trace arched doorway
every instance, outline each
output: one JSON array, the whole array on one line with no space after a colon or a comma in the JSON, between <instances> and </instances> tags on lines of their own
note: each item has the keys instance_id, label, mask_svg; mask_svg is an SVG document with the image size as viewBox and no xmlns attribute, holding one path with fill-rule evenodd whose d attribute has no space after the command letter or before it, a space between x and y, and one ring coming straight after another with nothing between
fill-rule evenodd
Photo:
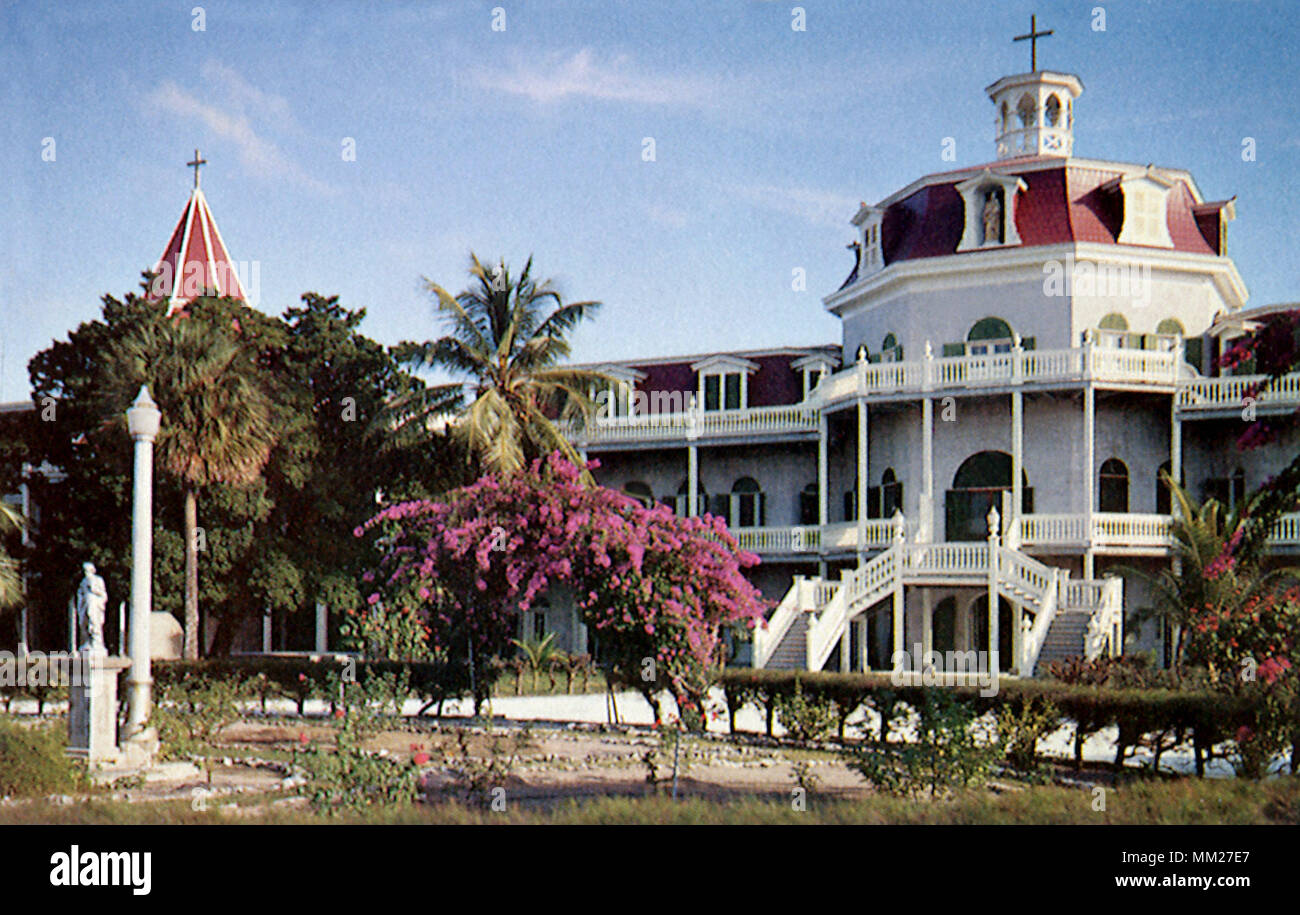
<instances>
[{"instance_id":1,"label":"arched doorway","mask_svg":"<svg viewBox=\"0 0 1300 915\"><path fill-rule=\"evenodd\" d=\"M999 669L1008 670L1016 666L1012 660L1013 630L1013 608L1005 598L998 597L998 639ZM972 648L977 651L987 651L989 638L988 601L987 595L980 595L971 605L971 631L973 635Z\"/></svg>"},{"instance_id":2,"label":"arched doorway","mask_svg":"<svg viewBox=\"0 0 1300 915\"><path fill-rule=\"evenodd\" d=\"M952 487L945 495L945 538L949 541L977 541L985 539L988 534L987 515L990 508L995 507L1002 511L1002 493L1010 491L1012 482L1011 456L1001 451L982 451L967 458L960 466L955 474ZM1022 470L1022 513L1031 513L1033 509L1033 491L1028 485L1027 477Z\"/></svg>"}]
</instances>

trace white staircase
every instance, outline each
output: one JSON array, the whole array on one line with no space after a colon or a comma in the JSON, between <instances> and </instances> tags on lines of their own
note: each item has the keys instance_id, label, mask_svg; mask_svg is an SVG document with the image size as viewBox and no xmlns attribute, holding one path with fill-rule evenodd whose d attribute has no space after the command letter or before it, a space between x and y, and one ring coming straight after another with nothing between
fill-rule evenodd
<instances>
[{"instance_id":1,"label":"white staircase","mask_svg":"<svg viewBox=\"0 0 1300 915\"><path fill-rule=\"evenodd\" d=\"M1122 580L1115 578L1091 581L1069 580L1069 571L1046 565L993 539L986 543L909 544L900 539L859 568L842 572L838 583L798 576L766 627L755 632L754 663L756 667L820 670L846 632L851 620L910 585L994 586L1000 596L1025 610L1031 621L1022 635L1019 658L1004 667L1036 673L1050 662L1078 656L1094 658L1106 652L1117 654L1122 641Z\"/></svg>"}]
</instances>

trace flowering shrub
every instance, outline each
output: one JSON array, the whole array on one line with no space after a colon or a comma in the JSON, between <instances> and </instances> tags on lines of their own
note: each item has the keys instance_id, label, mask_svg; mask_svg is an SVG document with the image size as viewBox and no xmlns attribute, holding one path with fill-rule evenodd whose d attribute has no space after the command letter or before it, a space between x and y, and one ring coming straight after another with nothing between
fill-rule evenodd
<instances>
[{"instance_id":1,"label":"flowering shrub","mask_svg":"<svg viewBox=\"0 0 1300 915\"><path fill-rule=\"evenodd\" d=\"M379 530L383 552L377 566L363 577L371 589L367 606L419 617L427 652L437 658L464 657L486 659L508 656L519 614L557 585L570 588L582 619L600 642L602 663L611 680L637 686L657 706L653 695L663 687L671 691L691 728L703 726L703 701L711 676L722 663L723 630L730 625L761 625L766 603L741 571L758 563L756 555L740 551L720 518L677 518L666 506L647 507L613 490L584 485L579 468L555 454L507 477L487 476L449 496L445 502L413 501L390 506L354 532L359 536Z\"/></svg>"}]
</instances>

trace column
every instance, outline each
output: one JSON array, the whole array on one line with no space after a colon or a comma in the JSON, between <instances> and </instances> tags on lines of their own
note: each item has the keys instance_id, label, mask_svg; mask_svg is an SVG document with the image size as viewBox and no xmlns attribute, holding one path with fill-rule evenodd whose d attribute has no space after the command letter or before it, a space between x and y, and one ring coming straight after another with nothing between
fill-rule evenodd
<instances>
[{"instance_id":1,"label":"column","mask_svg":"<svg viewBox=\"0 0 1300 915\"><path fill-rule=\"evenodd\" d=\"M989 673L996 674L999 667L997 652L999 642L998 585L1001 546L999 540L999 530L1000 520L996 507L990 509L987 517L988 527L988 566L987 589L988 617L988 642Z\"/></svg>"},{"instance_id":2,"label":"column","mask_svg":"<svg viewBox=\"0 0 1300 915\"><path fill-rule=\"evenodd\" d=\"M262 652L268 654L273 651L272 636L272 615L269 609L264 611L262 618Z\"/></svg>"},{"instance_id":3,"label":"column","mask_svg":"<svg viewBox=\"0 0 1300 915\"><path fill-rule=\"evenodd\" d=\"M687 474L688 478L687 495L688 502L686 516L695 517L698 513L698 445L688 445L688 467Z\"/></svg>"},{"instance_id":4,"label":"column","mask_svg":"<svg viewBox=\"0 0 1300 915\"><path fill-rule=\"evenodd\" d=\"M869 475L868 470L868 413L865 399L859 398L857 405L857 476L856 480L857 554L859 567L865 563L866 541L867 492Z\"/></svg>"},{"instance_id":5,"label":"column","mask_svg":"<svg viewBox=\"0 0 1300 915\"><path fill-rule=\"evenodd\" d=\"M818 464L818 496L819 502L818 509L819 525L824 526L829 523L828 439L828 415L823 411L819 415Z\"/></svg>"},{"instance_id":6,"label":"column","mask_svg":"<svg viewBox=\"0 0 1300 915\"><path fill-rule=\"evenodd\" d=\"M1011 516L1007 519L1009 531L1019 526L1019 520L1022 514L1023 498L1023 393L1016 389L1011 395L1011 447L1012 467Z\"/></svg>"},{"instance_id":7,"label":"column","mask_svg":"<svg viewBox=\"0 0 1300 915\"><path fill-rule=\"evenodd\" d=\"M153 444L159 430L161 415L146 386L142 386L136 399L127 413L128 427L134 443L132 522L131 606L129 636L131 665L126 676L129 708L126 735L132 736L144 730L150 716L152 696L150 623L151 617Z\"/></svg>"},{"instance_id":8,"label":"column","mask_svg":"<svg viewBox=\"0 0 1300 915\"><path fill-rule=\"evenodd\" d=\"M322 601L317 601L315 607L315 652L324 654L328 649L328 617L326 605Z\"/></svg>"},{"instance_id":9,"label":"column","mask_svg":"<svg viewBox=\"0 0 1300 915\"><path fill-rule=\"evenodd\" d=\"M841 636L840 643L840 662L839 669L841 673L846 673L850 672L852 628L852 621L847 621Z\"/></svg>"},{"instance_id":10,"label":"column","mask_svg":"<svg viewBox=\"0 0 1300 915\"><path fill-rule=\"evenodd\" d=\"M896 585L893 593L892 616L892 648L893 656L891 665L896 671L900 669L899 660L904 649L904 614L905 606L904 602L905 594L903 581L901 575L896 578Z\"/></svg>"},{"instance_id":11,"label":"column","mask_svg":"<svg viewBox=\"0 0 1300 915\"><path fill-rule=\"evenodd\" d=\"M1171 430L1170 453L1170 475L1174 482L1182 486L1182 425L1177 410L1177 399L1176 394L1171 400Z\"/></svg>"},{"instance_id":12,"label":"column","mask_svg":"<svg viewBox=\"0 0 1300 915\"><path fill-rule=\"evenodd\" d=\"M860 670L865 673L870 670L868 651L869 647L869 629L870 619L869 612L864 612L858 617L857 628L857 634L859 646Z\"/></svg>"},{"instance_id":13,"label":"column","mask_svg":"<svg viewBox=\"0 0 1300 915\"><path fill-rule=\"evenodd\" d=\"M934 520L935 496L934 491L933 398L927 397L922 400L922 462L923 482L921 500L921 526L925 532L924 537L927 542L935 541Z\"/></svg>"},{"instance_id":14,"label":"column","mask_svg":"<svg viewBox=\"0 0 1300 915\"><path fill-rule=\"evenodd\" d=\"M1084 433L1083 488L1085 503L1085 544L1083 578L1092 580L1094 571L1093 534L1093 517L1095 501L1096 464L1095 459L1095 391L1090 381L1085 380L1083 397L1084 405Z\"/></svg>"},{"instance_id":15,"label":"column","mask_svg":"<svg viewBox=\"0 0 1300 915\"><path fill-rule=\"evenodd\" d=\"M932 592L929 587L923 587L922 592L922 656L918 661L918 669L924 670L925 661L933 650L933 617Z\"/></svg>"}]
</instances>

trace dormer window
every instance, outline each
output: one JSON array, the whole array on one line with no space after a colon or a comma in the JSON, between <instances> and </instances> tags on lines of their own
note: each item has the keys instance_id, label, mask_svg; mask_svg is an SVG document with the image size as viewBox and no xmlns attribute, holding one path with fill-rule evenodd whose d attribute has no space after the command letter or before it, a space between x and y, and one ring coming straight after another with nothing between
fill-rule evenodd
<instances>
[{"instance_id":1,"label":"dormer window","mask_svg":"<svg viewBox=\"0 0 1300 915\"><path fill-rule=\"evenodd\" d=\"M965 227L957 252L1006 245L1017 245L1021 243L1015 222L1017 193L1028 188L1023 179L1013 175L1005 175L986 169L981 173L954 186L962 198L965 206Z\"/></svg>"},{"instance_id":2,"label":"dormer window","mask_svg":"<svg viewBox=\"0 0 1300 915\"><path fill-rule=\"evenodd\" d=\"M746 409L748 396L748 376L758 369L757 364L741 357L717 355L693 364L692 368L697 372L698 383L697 392L698 401L702 409L709 412Z\"/></svg>"},{"instance_id":3,"label":"dormer window","mask_svg":"<svg viewBox=\"0 0 1300 915\"><path fill-rule=\"evenodd\" d=\"M1123 203L1123 224L1116 242L1123 244L1173 248L1173 243L1167 227L1167 199L1172 183L1149 167L1145 174L1120 178L1105 187L1121 192Z\"/></svg>"},{"instance_id":4,"label":"dormer window","mask_svg":"<svg viewBox=\"0 0 1300 915\"><path fill-rule=\"evenodd\" d=\"M834 371L837 366L837 361L832 357L823 353L816 353L791 362L791 369L801 374L803 399L807 400L812 394L823 379Z\"/></svg>"},{"instance_id":5,"label":"dormer window","mask_svg":"<svg viewBox=\"0 0 1300 915\"><path fill-rule=\"evenodd\" d=\"M596 407L598 418L603 419L635 415L645 410L637 410L637 399L636 384L646 377L644 373L625 365L604 365L595 370L606 378L601 382L597 382L589 393ZM640 399L644 401L644 394Z\"/></svg>"},{"instance_id":6,"label":"dormer window","mask_svg":"<svg viewBox=\"0 0 1300 915\"><path fill-rule=\"evenodd\" d=\"M883 251L883 222L884 210L863 204L852 221L861 233L859 237L859 277L864 276L884 268Z\"/></svg>"}]
</instances>

